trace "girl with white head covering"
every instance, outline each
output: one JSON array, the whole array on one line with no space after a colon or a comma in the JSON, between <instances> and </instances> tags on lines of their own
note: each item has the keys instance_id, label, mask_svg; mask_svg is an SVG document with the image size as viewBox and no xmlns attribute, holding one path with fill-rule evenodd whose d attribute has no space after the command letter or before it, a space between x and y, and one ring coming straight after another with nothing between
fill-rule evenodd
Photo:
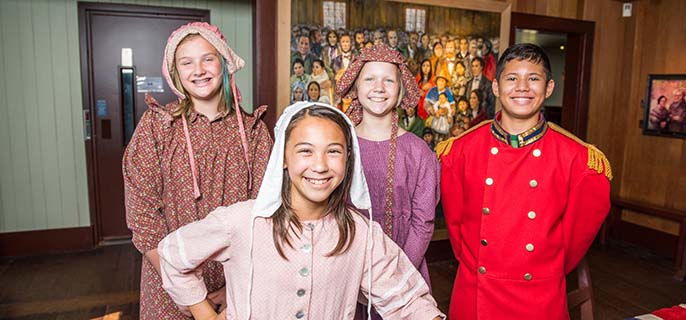
<instances>
[{"instance_id":1,"label":"girl with white head covering","mask_svg":"<svg viewBox=\"0 0 686 320\"><path fill-rule=\"evenodd\" d=\"M256 197L261 182L272 143L266 126L259 118L267 107L259 107L252 116L247 114L240 108L240 94L235 84L234 74L245 64L228 45L217 27L201 22L195 22L179 27L169 38L164 53L162 73L179 100L163 105L146 95L146 101L149 107L140 120L132 139L126 149L123 160L123 172L127 225L132 230L134 246L144 255L141 274L140 319L189 319L163 290L159 270L158 244L166 235L180 227L203 218L213 209ZM220 263L210 262L197 270L202 272L213 303L217 305L225 305L224 275Z\"/></svg>"},{"instance_id":2,"label":"girl with white head covering","mask_svg":"<svg viewBox=\"0 0 686 320\"><path fill-rule=\"evenodd\" d=\"M358 297L365 297L387 319L434 319L445 316L437 309L426 283L406 256L383 232L379 225L353 208L371 209L371 203L359 157L359 148L352 124L342 112L330 106L311 102L299 102L285 109L275 128L275 144L267 168L268 179L263 182L257 199L219 208L200 221L183 227L166 237L159 245L164 286L177 304L189 306L196 319L350 319L354 317ZM222 262L226 273L228 307L218 316L207 301L207 293L202 276L194 270L208 260Z\"/></svg>"}]
</instances>

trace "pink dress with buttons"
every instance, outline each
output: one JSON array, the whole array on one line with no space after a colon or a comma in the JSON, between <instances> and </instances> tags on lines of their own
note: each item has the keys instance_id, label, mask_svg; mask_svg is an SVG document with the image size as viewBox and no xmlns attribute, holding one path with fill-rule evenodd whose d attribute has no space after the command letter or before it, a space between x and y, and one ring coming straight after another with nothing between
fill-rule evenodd
<instances>
[{"instance_id":1,"label":"pink dress with buttons","mask_svg":"<svg viewBox=\"0 0 686 320\"><path fill-rule=\"evenodd\" d=\"M207 260L220 261L225 271L227 287L227 319L353 319L359 297L365 297L371 292L374 308L387 319L432 319L437 316L442 316L421 275L394 242L384 235L379 225L373 222L373 238L368 242L369 221L360 215L354 214L356 232L348 250L341 254L327 256L337 243L339 234L335 219L330 215L318 220L305 222L301 231L294 231L291 238L293 247L283 246L287 261L279 255L272 240L272 224L270 218L252 218L251 211L255 201L251 200L228 207L218 208L204 219L181 228L164 239L159 246L164 287L176 302L182 305L192 305L205 299L207 291L202 277L192 271ZM373 245L372 266L368 264L369 244ZM372 286L368 286L367 272L372 269Z\"/></svg>"}]
</instances>

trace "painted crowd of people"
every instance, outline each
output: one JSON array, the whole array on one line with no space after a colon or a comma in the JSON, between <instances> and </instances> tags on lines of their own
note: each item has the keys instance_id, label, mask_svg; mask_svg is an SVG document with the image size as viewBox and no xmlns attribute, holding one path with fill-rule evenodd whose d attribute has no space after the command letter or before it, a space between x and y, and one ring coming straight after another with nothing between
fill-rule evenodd
<instances>
[{"instance_id":1,"label":"painted crowd of people","mask_svg":"<svg viewBox=\"0 0 686 320\"><path fill-rule=\"evenodd\" d=\"M334 88L354 57L360 54L361 48L384 44L401 53L420 89L420 100L409 112L399 108L401 127L426 140L429 145L435 145L449 137L458 135L481 121L493 118L495 111L495 99L491 90L491 84L494 78L497 55L492 42L498 43L498 39L475 35L467 36L455 36L449 33L435 34L408 32L390 28L350 30L322 28L318 26L297 25L292 28L291 63L291 102L310 101L327 103L346 109L348 102L335 95Z\"/></svg>"},{"instance_id":2,"label":"painted crowd of people","mask_svg":"<svg viewBox=\"0 0 686 320\"><path fill-rule=\"evenodd\" d=\"M142 253L140 319L447 319L433 297L425 254L433 235L436 204L442 199L453 253L460 264L452 292L449 314L450 319L570 319L566 306L565 277L585 254L609 209L610 164L602 153L541 116L542 103L554 90L548 57L537 45L516 44L504 51L491 76L490 94L501 101L503 109L488 120L474 124L470 110L488 114L487 97L478 90L453 91L451 77L429 77L429 81L445 82L430 104L427 100L432 88L423 90L405 52L393 46L393 32L387 32L389 44L379 43L357 49L350 57L332 53L332 46L315 49L322 57L312 54L305 36L297 41L303 49L293 60L293 98L310 97L285 108L274 128L273 140L261 118L266 109L260 107L251 114L244 112L233 75L245 65L226 42L218 27L195 21L174 31L168 39L163 61L164 76L178 99L164 105L147 96L148 108L139 123L123 158L127 223L133 234L133 244ZM425 111L431 134L441 135L440 142L419 138L413 128L422 116ZM353 37L333 33L328 38L342 41ZM471 82L477 81L487 75L471 71ZM464 130L466 124L470 130L449 138L457 127ZM450 72L450 61L436 60ZM476 56L471 64L486 61ZM349 47L339 46L344 54Z\"/></svg>"}]
</instances>

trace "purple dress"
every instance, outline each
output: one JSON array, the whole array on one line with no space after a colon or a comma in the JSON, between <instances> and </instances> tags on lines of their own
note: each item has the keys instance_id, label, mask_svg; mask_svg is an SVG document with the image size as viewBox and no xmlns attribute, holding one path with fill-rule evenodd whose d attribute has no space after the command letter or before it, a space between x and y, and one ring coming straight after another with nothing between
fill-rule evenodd
<instances>
[{"instance_id":1,"label":"purple dress","mask_svg":"<svg viewBox=\"0 0 686 320\"><path fill-rule=\"evenodd\" d=\"M431 151L423 140L408 132L398 136L393 184L392 207L393 220L392 225L392 238L406 254L430 286L428 267L424 256L432 237L434 227L435 209L440 196L439 187L440 170L436 155ZM385 210L387 167L390 148L390 140L380 141L371 141L359 137L362 164L372 200L373 220L385 226Z\"/></svg>"}]
</instances>

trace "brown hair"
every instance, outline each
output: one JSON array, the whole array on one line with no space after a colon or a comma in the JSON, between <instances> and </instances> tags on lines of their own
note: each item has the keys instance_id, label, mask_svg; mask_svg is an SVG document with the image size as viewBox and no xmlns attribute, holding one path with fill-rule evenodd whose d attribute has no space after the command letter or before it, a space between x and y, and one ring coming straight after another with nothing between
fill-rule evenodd
<instances>
[{"instance_id":1,"label":"brown hair","mask_svg":"<svg viewBox=\"0 0 686 320\"><path fill-rule=\"evenodd\" d=\"M189 94L183 86L176 65L176 51L174 55L175 59L171 64L171 68L170 75L176 89L184 95L185 97L172 112L172 117L177 118L183 115L188 115L193 107L192 101ZM225 93L227 88L224 87L230 84L223 82L220 90L221 98L219 102L218 109L221 112L225 111L230 109L228 105L231 101L227 101ZM189 34L180 41L175 50L183 44L199 37L202 38L201 34ZM217 56L220 60L222 64L223 73L227 73L225 66L224 58L217 52Z\"/></svg>"},{"instance_id":2,"label":"brown hair","mask_svg":"<svg viewBox=\"0 0 686 320\"><path fill-rule=\"evenodd\" d=\"M336 245L326 256L331 256L344 253L348 250L350 244L355 235L355 226L352 214L358 214L353 207L349 205L348 197L351 189L354 164L354 158L352 146L352 133L350 127L344 117L330 107L319 105L314 105L301 110L293 116L285 131L285 141L287 142L292 131L303 118L310 117L315 117L329 120L343 131L346 142L347 150L347 159L344 179L328 198L326 214L332 214L336 220L340 236ZM284 243L293 249L289 233L292 230L302 232L302 225L293 211L291 205L291 181L287 169L284 169L281 192L282 204L271 218L273 226L273 241L279 255L288 261L282 247Z\"/></svg>"}]
</instances>

